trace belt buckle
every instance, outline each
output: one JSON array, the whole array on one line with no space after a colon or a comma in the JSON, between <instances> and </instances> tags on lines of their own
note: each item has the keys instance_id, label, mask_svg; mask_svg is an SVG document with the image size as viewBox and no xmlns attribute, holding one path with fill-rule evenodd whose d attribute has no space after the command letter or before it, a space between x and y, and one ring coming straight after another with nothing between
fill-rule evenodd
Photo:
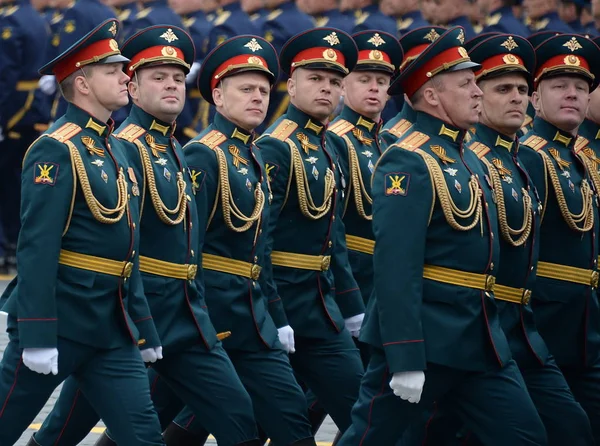
<instances>
[{"instance_id":1,"label":"belt buckle","mask_svg":"<svg viewBox=\"0 0 600 446\"><path fill-rule=\"evenodd\" d=\"M485 282L485 291L492 292L494 291L495 281L496 283L496 277L491 275L486 275Z\"/></svg>"},{"instance_id":2,"label":"belt buckle","mask_svg":"<svg viewBox=\"0 0 600 446\"><path fill-rule=\"evenodd\" d=\"M528 305L531 299L532 291L527 289L525 289L522 294L522 304L524 305Z\"/></svg>"},{"instance_id":3,"label":"belt buckle","mask_svg":"<svg viewBox=\"0 0 600 446\"><path fill-rule=\"evenodd\" d=\"M592 288L598 288L599 280L599 276L600 276L599 272L594 270L593 272L592 270L590 285L591 283Z\"/></svg>"},{"instance_id":4,"label":"belt buckle","mask_svg":"<svg viewBox=\"0 0 600 446\"><path fill-rule=\"evenodd\" d=\"M197 268L198 268L196 264L188 264L187 267L187 280L194 280L197 274Z\"/></svg>"},{"instance_id":5,"label":"belt buckle","mask_svg":"<svg viewBox=\"0 0 600 446\"><path fill-rule=\"evenodd\" d=\"M323 256L321 260L321 271L324 272L328 270L330 266L331 261L331 257L329 256Z\"/></svg>"},{"instance_id":6,"label":"belt buckle","mask_svg":"<svg viewBox=\"0 0 600 446\"><path fill-rule=\"evenodd\" d=\"M250 271L251 277L254 281L258 280L261 273L262 268L261 266L257 264L253 264Z\"/></svg>"},{"instance_id":7,"label":"belt buckle","mask_svg":"<svg viewBox=\"0 0 600 446\"><path fill-rule=\"evenodd\" d=\"M133 268L133 263L131 262L126 262L122 272L122 277L127 278L129 278L131 275Z\"/></svg>"}]
</instances>

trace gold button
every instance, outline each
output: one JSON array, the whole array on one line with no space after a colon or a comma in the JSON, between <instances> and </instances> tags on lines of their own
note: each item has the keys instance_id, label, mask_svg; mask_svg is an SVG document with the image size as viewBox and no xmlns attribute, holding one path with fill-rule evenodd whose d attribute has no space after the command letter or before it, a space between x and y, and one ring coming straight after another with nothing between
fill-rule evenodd
<instances>
[{"instance_id":1,"label":"gold button","mask_svg":"<svg viewBox=\"0 0 600 446\"><path fill-rule=\"evenodd\" d=\"M254 258L254 262L258 262L258 256L255 256Z\"/></svg>"},{"instance_id":2,"label":"gold button","mask_svg":"<svg viewBox=\"0 0 600 446\"><path fill-rule=\"evenodd\" d=\"M134 231L136 228L136 224L134 221L133 226Z\"/></svg>"},{"instance_id":3,"label":"gold button","mask_svg":"<svg viewBox=\"0 0 600 446\"><path fill-rule=\"evenodd\" d=\"M332 221L335 221L336 217L334 216L336 215L332 216Z\"/></svg>"},{"instance_id":4,"label":"gold button","mask_svg":"<svg viewBox=\"0 0 600 446\"><path fill-rule=\"evenodd\" d=\"M493 270L494 269L494 265L493 261L490 265L490 270Z\"/></svg>"},{"instance_id":5,"label":"gold button","mask_svg":"<svg viewBox=\"0 0 600 446\"><path fill-rule=\"evenodd\" d=\"M131 198L131 194L128 194L128 200L132 199Z\"/></svg>"},{"instance_id":6,"label":"gold button","mask_svg":"<svg viewBox=\"0 0 600 446\"><path fill-rule=\"evenodd\" d=\"M332 247L332 243L331 239L328 243L328 247L331 248Z\"/></svg>"},{"instance_id":7,"label":"gold button","mask_svg":"<svg viewBox=\"0 0 600 446\"><path fill-rule=\"evenodd\" d=\"M132 252L132 256L135 256L136 252L135 250L133 251Z\"/></svg>"},{"instance_id":8,"label":"gold button","mask_svg":"<svg viewBox=\"0 0 600 446\"><path fill-rule=\"evenodd\" d=\"M530 269L530 271L533 271L534 270L534 266L531 266Z\"/></svg>"},{"instance_id":9,"label":"gold button","mask_svg":"<svg viewBox=\"0 0 600 446\"><path fill-rule=\"evenodd\" d=\"M263 230L261 228L259 231L259 235L262 235Z\"/></svg>"},{"instance_id":10,"label":"gold button","mask_svg":"<svg viewBox=\"0 0 600 446\"><path fill-rule=\"evenodd\" d=\"M191 255L192 257L196 254L194 254L194 250L191 250Z\"/></svg>"},{"instance_id":11,"label":"gold button","mask_svg":"<svg viewBox=\"0 0 600 446\"><path fill-rule=\"evenodd\" d=\"M492 231L490 234L492 241L494 238L494 234Z\"/></svg>"}]
</instances>

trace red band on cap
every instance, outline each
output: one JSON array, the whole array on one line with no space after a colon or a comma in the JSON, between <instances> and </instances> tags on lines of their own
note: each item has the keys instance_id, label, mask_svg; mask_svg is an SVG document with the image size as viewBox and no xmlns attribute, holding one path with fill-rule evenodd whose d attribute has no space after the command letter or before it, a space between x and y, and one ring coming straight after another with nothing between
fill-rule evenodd
<instances>
[{"instance_id":1,"label":"red band on cap","mask_svg":"<svg viewBox=\"0 0 600 446\"><path fill-rule=\"evenodd\" d=\"M147 63L158 60L166 60L173 59L173 63L188 65L185 61L185 58L182 50L176 47L160 45L146 48L132 57L126 71L134 71L145 63Z\"/></svg>"},{"instance_id":2,"label":"red band on cap","mask_svg":"<svg viewBox=\"0 0 600 446\"><path fill-rule=\"evenodd\" d=\"M590 66L585 58L572 54L564 55L566 54L560 54L562 55L553 56L540 66L536 72L535 83L539 82L539 78L546 71L556 68L571 69L575 70L586 71L589 77L593 77L590 71Z\"/></svg>"},{"instance_id":3,"label":"red band on cap","mask_svg":"<svg viewBox=\"0 0 600 446\"><path fill-rule=\"evenodd\" d=\"M120 54L117 42L113 39L105 39L93 43L83 48L59 62L54 66L53 71L58 82L61 82L70 75L79 69L79 68L88 64L97 62L111 55Z\"/></svg>"},{"instance_id":4,"label":"red band on cap","mask_svg":"<svg viewBox=\"0 0 600 446\"><path fill-rule=\"evenodd\" d=\"M408 78L403 81L403 88L408 97L412 96L415 92L437 73L441 71L449 68L463 61L468 61L470 60L465 49L461 47L453 47L444 51L427 61L421 68L416 71Z\"/></svg>"},{"instance_id":5,"label":"red band on cap","mask_svg":"<svg viewBox=\"0 0 600 446\"><path fill-rule=\"evenodd\" d=\"M345 68L345 58L342 52L333 48L321 47L314 47L301 51L292 59L291 70L292 71L299 66L313 62L326 62L339 65Z\"/></svg>"},{"instance_id":6,"label":"red band on cap","mask_svg":"<svg viewBox=\"0 0 600 446\"><path fill-rule=\"evenodd\" d=\"M265 59L259 56L253 55L246 54L242 55L239 55L229 59L220 65L211 75L211 89L214 89L220 80L226 76L227 74L243 68L250 69L254 69L266 72L271 72Z\"/></svg>"},{"instance_id":7,"label":"red band on cap","mask_svg":"<svg viewBox=\"0 0 600 446\"><path fill-rule=\"evenodd\" d=\"M526 71L523 60L519 56L508 53L503 54L498 54L485 60L481 62L482 68L474 73L477 77L481 75L487 71L492 71L497 69L500 67L508 69L512 67L520 66L524 70Z\"/></svg>"}]
</instances>

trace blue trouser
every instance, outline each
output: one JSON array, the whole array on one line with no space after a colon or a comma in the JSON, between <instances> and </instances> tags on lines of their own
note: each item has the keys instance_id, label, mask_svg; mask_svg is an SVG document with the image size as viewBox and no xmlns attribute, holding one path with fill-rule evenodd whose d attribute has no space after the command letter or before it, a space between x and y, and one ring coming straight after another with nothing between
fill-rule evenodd
<instances>
[{"instance_id":1,"label":"blue trouser","mask_svg":"<svg viewBox=\"0 0 600 446\"><path fill-rule=\"evenodd\" d=\"M486 372L471 372L430 364L425 372L425 384L420 402L414 405L394 395L389 385L392 376L389 371L384 352L373 348L369 365L361 383L360 395L352 411L352 425L343 436L337 446L378 446L395 444L414 422L419 422L423 412L433 406L434 402L443 398L450 402L467 427L472 431L488 446L502 446L547 445L547 439L543 424L529 395L523 385L523 381L515 362L510 360L504 367Z\"/></svg>"},{"instance_id":2,"label":"blue trouser","mask_svg":"<svg viewBox=\"0 0 600 446\"><path fill-rule=\"evenodd\" d=\"M186 402L199 417L204 425L216 438L220 445L228 446L235 445L257 438L256 426L254 421L252 403L224 349L219 345L209 351L202 344L196 344L181 351L170 353L165 352L164 359L152 364L152 368L161 378L157 383L156 376L151 376L151 397L158 402L160 408L170 401L164 399L166 384L170 394L174 394L181 400ZM54 407L35 436L36 442L43 446L73 446L78 444L101 418L86 399L79 396L76 383L67 380ZM119 442L109 425L110 436L117 444L129 444ZM162 425L166 425L172 420L162 416ZM145 375L146 385L148 385L148 375ZM164 386L162 391L155 386Z\"/></svg>"},{"instance_id":3,"label":"blue trouser","mask_svg":"<svg viewBox=\"0 0 600 446\"><path fill-rule=\"evenodd\" d=\"M119 348L103 350L81 344L62 338L58 338L57 347L59 354L58 375L42 375L29 370L23 363L21 357L23 351L19 347L18 331L14 329L9 331L9 341L0 365L0 445L13 446L47 402L55 388L68 377L79 385L82 392L113 433L114 440L121 444L131 446L145 446L164 445L157 416L150 398L146 371L138 347L132 344L127 344Z\"/></svg>"}]
</instances>

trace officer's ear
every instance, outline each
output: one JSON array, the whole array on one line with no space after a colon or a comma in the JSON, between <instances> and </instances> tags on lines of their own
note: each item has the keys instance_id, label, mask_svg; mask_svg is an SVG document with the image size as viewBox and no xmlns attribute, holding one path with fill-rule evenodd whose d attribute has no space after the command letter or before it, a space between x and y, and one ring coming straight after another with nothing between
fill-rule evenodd
<instances>
[{"instance_id":1,"label":"officer's ear","mask_svg":"<svg viewBox=\"0 0 600 446\"><path fill-rule=\"evenodd\" d=\"M295 98L296 94L296 82L295 75L294 77L295 71L289 79L288 77L287 83L287 87L288 93L291 98Z\"/></svg>"},{"instance_id":2,"label":"officer's ear","mask_svg":"<svg viewBox=\"0 0 600 446\"><path fill-rule=\"evenodd\" d=\"M537 87L539 88L535 90L532 94L531 98L531 102L536 112L538 115L541 109L541 97L539 91L540 86Z\"/></svg>"},{"instance_id":3,"label":"officer's ear","mask_svg":"<svg viewBox=\"0 0 600 446\"><path fill-rule=\"evenodd\" d=\"M432 107L436 107L440 105L439 93L435 87L429 82L423 87L422 96L424 101Z\"/></svg>"},{"instance_id":4,"label":"officer's ear","mask_svg":"<svg viewBox=\"0 0 600 446\"><path fill-rule=\"evenodd\" d=\"M212 91L212 96L215 106L219 107L223 106L224 102L223 91L223 81L222 79Z\"/></svg>"}]
</instances>

